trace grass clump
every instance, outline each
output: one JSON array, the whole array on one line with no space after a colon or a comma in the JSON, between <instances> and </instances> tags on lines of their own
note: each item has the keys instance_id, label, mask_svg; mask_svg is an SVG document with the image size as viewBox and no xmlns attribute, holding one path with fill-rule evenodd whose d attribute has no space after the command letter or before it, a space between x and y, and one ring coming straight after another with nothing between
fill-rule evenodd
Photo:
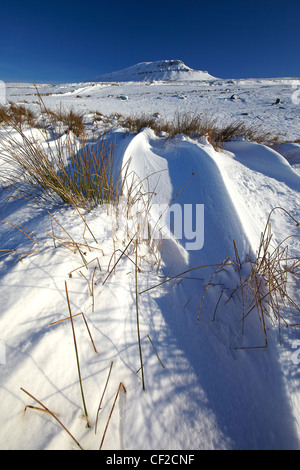
<instances>
[{"instance_id":1,"label":"grass clump","mask_svg":"<svg viewBox=\"0 0 300 470\"><path fill-rule=\"evenodd\" d=\"M114 142L109 133L105 133L96 141L88 142L84 135L84 128L83 117L71 110L66 112L62 110L55 112L47 108L37 90L41 108L56 137L52 142L48 142L41 131L39 136L34 136L23 129L17 116L23 116L24 109L10 106L10 110L14 110L12 115L2 109L4 118L11 129L0 134L0 140L3 151L2 158L2 168L0 182L0 187L13 187L17 189L18 195L31 200L61 202L71 206L89 211L98 205L103 203L114 204L122 191L122 185L121 178L122 170L115 161L115 147ZM67 132L58 132L60 122L67 127Z\"/></svg>"},{"instance_id":2,"label":"grass clump","mask_svg":"<svg viewBox=\"0 0 300 470\"><path fill-rule=\"evenodd\" d=\"M208 289L214 286L213 280L217 274L226 269L231 269L238 275L236 286L227 298L226 304L236 297L240 303L242 314L242 336L245 331L245 323L250 314L256 314L264 336L264 344L235 348L236 349L268 348L268 330L270 322L278 328L280 343L282 339L282 326L289 327L299 325L298 319L300 311L300 307L294 295L290 291L290 283L300 280L300 257L290 254L290 247L288 241L293 237L299 237L299 235L290 235L280 242L274 245L270 222L273 211L282 210L298 229L300 224L286 209L279 206L273 208L269 214L256 255L250 253L242 262L234 240L235 259L227 257L220 263L198 266L177 274L171 277L167 276L163 281L140 292L142 294L171 281L181 279L189 273L196 270L204 270L208 268L216 268L209 281L205 286L197 314L197 325L198 323ZM213 321L215 318L215 314L225 289L232 289L225 284L217 297Z\"/></svg>"},{"instance_id":3,"label":"grass clump","mask_svg":"<svg viewBox=\"0 0 300 470\"><path fill-rule=\"evenodd\" d=\"M197 113L181 113L177 112L171 121L160 118L156 115L148 115L144 113L139 115L129 116L123 119L123 125L129 132L138 133L145 128L151 128L155 133L164 135L168 138L171 138L177 135L182 134L193 138L200 137L209 133L214 128L216 120L205 113L201 114Z\"/></svg>"},{"instance_id":4,"label":"grass clump","mask_svg":"<svg viewBox=\"0 0 300 470\"><path fill-rule=\"evenodd\" d=\"M173 137L177 135L182 134L191 138L197 138L205 136L209 136L212 132L216 125L216 118L210 116L206 113L176 113L173 120L165 123L162 127L162 130L167 133L168 137Z\"/></svg>"},{"instance_id":5,"label":"grass clump","mask_svg":"<svg viewBox=\"0 0 300 470\"><path fill-rule=\"evenodd\" d=\"M212 128L209 134L209 139L213 146L217 149L222 149L225 143L234 140L238 138L244 138L244 139L262 144L273 144L278 142L279 136L270 131L263 129L260 125L250 124L248 125L243 122L237 121L228 124L220 127Z\"/></svg>"},{"instance_id":6,"label":"grass clump","mask_svg":"<svg viewBox=\"0 0 300 470\"><path fill-rule=\"evenodd\" d=\"M248 310L243 312L243 325L247 316L255 309L256 309L265 337L265 348L268 344L266 319L269 319L278 326L279 336L281 341L281 326L292 326L291 318L299 316L300 308L296 301L289 292L289 286L291 278L300 279L300 258L296 256L291 256L287 240L298 235L291 235L281 242L274 246L272 246L273 235L271 229L270 219L275 210L282 210L294 223L298 229L300 224L286 209L278 206L273 208L268 217L266 225L261 237L259 248L254 262L250 262L251 268L249 275L241 281L239 288L244 298L246 292L252 292L253 304ZM290 314L294 310L298 314Z\"/></svg>"},{"instance_id":7,"label":"grass clump","mask_svg":"<svg viewBox=\"0 0 300 470\"><path fill-rule=\"evenodd\" d=\"M88 143L83 139L78 139L72 134L68 134L56 139L52 145L44 140L39 141L26 133L19 127L15 125L13 129L15 133L0 134L1 144L4 151L2 159L5 168L1 171L1 179L2 187L13 186L17 189L19 196L40 202L52 200L56 203L62 202L69 205L89 210L100 204L107 203L113 203L118 196L122 184L120 180L121 170L117 168L114 156L114 143L108 134L103 135L96 143Z\"/></svg>"},{"instance_id":8,"label":"grass clump","mask_svg":"<svg viewBox=\"0 0 300 470\"><path fill-rule=\"evenodd\" d=\"M131 133L138 133L142 131L142 129L146 128L150 128L154 130L155 132L159 132L160 130L160 123L156 121L158 120L152 115L148 115L144 113L143 113L139 115L129 116L125 118L124 119L122 125Z\"/></svg>"},{"instance_id":9,"label":"grass clump","mask_svg":"<svg viewBox=\"0 0 300 470\"><path fill-rule=\"evenodd\" d=\"M50 111L54 120L61 122L66 128L66 132L70 131L78 137L82 136L84 134L85 126L84 128L83 116L77 112L72 109L68 111L60 109L59 111Z\"/></svg>"},{"instance_id":10,"label":"grass clump","mask_svg":"<svg viewBox=\"0 0 300 470\"><path fill-rule=\"evenodd\" d=\"M194 138L206 137L216 150L223 149L226 142L240 138L263 144L273 144L278 142L279 136L270 131L263 129L259 124L249 124L239 121L234 121L228 124L223 125L218 122L218 118L205 112L201 113L192 113L188 112L182 113L177 112L172 120L161 119L154 115L141 114L124 118L122 124L129 132L138 133L145 128L151 128L157 135L163 135L167 138L172 138L179 134Z\"/></svg>"},{"instance_id":11,"label":"grass clump","mask_svg":"<svg viewBox=\"0 0 300 470\"><path fill-rule=\"evenodd\" d=\"M60 133L69 133L70 131L77 137L84 137L85 128L83 120L83 115L77 112L72 109L68 110L64 110L61 108L58 110L54 110L46 108L39 94L40 102L42 108L42 112L45 116L50 126L51 127L56 130Z\"/></svg>"},{"instance_id":12,"label":"grass clump","mask_svg":"<svg viewBox=\"0 0 300 470\"><path fill-rule=\"evenodd\" d=\"M23 105L19 105L12 102L10 102L9 105L0 107L0 124L7 125L11 125L21 127L25 124L30 127L34 126L36 121L36 117L34 113Z\"/></svg>"}]
</instances>

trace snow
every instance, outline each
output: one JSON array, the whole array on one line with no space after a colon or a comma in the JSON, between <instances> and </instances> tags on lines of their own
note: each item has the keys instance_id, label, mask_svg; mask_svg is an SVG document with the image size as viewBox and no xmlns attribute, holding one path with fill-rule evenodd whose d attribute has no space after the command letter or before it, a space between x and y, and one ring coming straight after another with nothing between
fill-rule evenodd
<instances>
[{"instance_id":1,"label":"snow","mask_svg":"<svg viewBox=\"0 0 300 470\"><path fill-rule=\"evenodd\" d=\"M285 183L285 184L298 192L300 189L300 178L296 171L295 172L288 162L282 155L266 146L251 142L231 142L224 147L233 153L235 159L254 171L259 172L269 177Z\"/></svg>"},{"instance_id":2,"label":"snow","mask_svg":"<svg viewBox=\"0 0 300 470\"><path fill-rule=\"evenodd\" d=\"M243 140L229 142L222 151L216 151L205 138L194 140L183 135L167 140L147 128L135 136L118 127L109 136L117 143L116 152L135 182L136 194L151 194L151 204L134 207L130 219L120 212L117 218L111 208L99 207L85 214L86 222L97 239L96 244L76 210L58 205L36 205L29 201L7 197L15 194L12 187L0 193L0 249L14 251L0 258L0 344L6 355L0 362L0 449L67 450L79 449L77 443L50 414L26 406L40 406L24 390L40 401L57 416L84 450L98 450L119 387L122 383L103 443L103 450L300 449L300 409L299 362L292 359L299 333L296 327L283 329L280 343L277 326L270 321L267 326L268 348L253 348L264 344L264 335L255 311L247 317L243 335L241 303L236 295L230 299L238 281L237 274L231 267L221 270L207 291L200 313L199 309L204 289L217 267L196 268L213 264L218 265L228 258L235 259L234 239L242 260L256 251L270 211L277 206L284 207L299 221L300 146L293 141L299 137L299 111L291 99L291 78L280 79L218 80L210 83L191 81L146 83L140 82L39 85L45 104L53 108L73 108L83 113L91 136L97 137L102 125L93 120L96 111L109 115L116 112L128 115L143 111L171 118L176 111L210 111L225 122L233 118L261 124L285 135L286 142L273 148ZM161 218L157 208L173 204L183 213L188 205L204 205L204 234L199 224L195 240L190 237L195 225L177 241L166 225L166 214ZM143 391L137 327L134 245L130 241L137 227L136 210L142 210L152 230L159 228L164 235L163 248L159 259L160 241L156 239L151 251L146 240L139 245L138 299L140 332L145 386ZM299 231L283 211L273 211L271 224L275 245L291 234L289 256L299 256ZM36 96L31 84L7 84L8 100L24 102L37 112ZM66 295L67 286L75 329L84 394L91 428L86 427L72 332ZM54 243L52 235L85 244L84 257L91 264L86 268L78 251ZM296 278L290 285L292 298L299 304L299 282ZM42 142L53 137L34 130L34 135ZM186 271L186 275L161 284L166 275L173 276ZM272 106L278 96L285 109ZM97 351L93 347L84 319L83 312ZM105 388L102 406L97 417L98 406ZM111 372L106 390L105 385L112 364ZM233 93L240 98L230 100Z\"/></svg>"}]
</instances>

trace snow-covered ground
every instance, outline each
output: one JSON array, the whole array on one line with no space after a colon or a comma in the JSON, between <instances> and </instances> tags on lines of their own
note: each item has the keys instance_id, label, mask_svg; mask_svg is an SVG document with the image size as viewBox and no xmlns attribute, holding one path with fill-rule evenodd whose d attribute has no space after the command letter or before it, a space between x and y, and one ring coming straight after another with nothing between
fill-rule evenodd
<instances>
[{"instance_id":1,"label":"snow-covered ground","mask_svg":"<svg viewBox=\"0 0 300 470\"><path fill-rule=\"evenodd\" d=\"M147 82L90 82L58 85L38 84L38 88L46 105L50 108L57 109L61 106L65 109L73 109L84 114L87 123L93 122L95 111L108 115L120 113L126 116L142 112L148 114L158 114L163 118L172 118L176 112L205 112L210 115L216 116L220 122L226 123L236 119L261 125L265 128L282 135L285 141L299 139L300 129L299 115L300 95L300 79L281 78L283 79L242 79L203 81L173 81L165 82L161 81ZM33 111L40 112L40 104L33 84L19 84L7 83L6 88L8 101L30 105ZM274 104L278 98L280 103Z\"/></svg>"},{"instance_id":2,"label":"snow-covered ground","mask_svg":"<svg viewBox=\"0 0 300 470\"><path fill-rule=\"evenodd\" d=\"M82 113L89 133L96 138L102 126L95 113L132 115L142 112L156 114L169 119L177 112L209 112L224 122L235 120L258 123L268 130L282 134L285 142L274 149L242 140L228 143L223 151L216 151L205 139L195 140L180 135L168 141L148 129L131 136L120 127L109 136L116 140L116 153L128 166L129 172L144 183L145 194L151 194L151 208L147 213L149 224L155 222L155 208L174 203L183 215L188 206L204 205L204 224L192 226L200 245L193 244L192 234L185 231L177 242L170 234L151 251L146 240L138 246L138 263L140 270L136 272L134 243L129 243L136 229L135 220L119 216L102 206L83 216L97 240L96 244L77 211L66 207L36 205L26 200L8 199L14 188L0 191L0 255L12 250L11 254L0 257L0 386L0 449L79 449L98 449L104 436L103 449L137 450L266 449L300 449L300 335L298 327L281 328L281 342L277 323L267 322L268 347L263 348L265 336L255 309L243 321L241 297L233 293L238 282L237 270L225 265L210 283L200 311L202 296L216 268L195 268L220 263L228 257L235 260L234 239L242 261L257 250L270 210L279 205L299 220L300 162L300 145L293 142L300 137L297 80L286 78L200 81L86 83L37 86L47 107L55 109L73 109ZM271 220L274 246L289 236L289 257L299 256L299 230L283 210L274 210ZM7 84L7 100L26 105L37 113L40 109L33 84ZM67 285L72 315L83 312L89 331L82 315L73 318L85 400L90 426L85 420L66 292ZM81 244L89 268L84 267L80 252L54 242L52 235ZM299 279L291 278L290 295L299 306ZM56 415L73 437L48 413L25 406L42 407L32 396ZM137 323L136 299L138 299L140 342L144 364L141 368ZM184 275L158 286L164 279L187 271ZM295 308L284 312L285 319L300 312ZM297 317L290 317L290 323L297 323ZM102 395L102 409L97 413Z\"/></svg>"}]
</instances>

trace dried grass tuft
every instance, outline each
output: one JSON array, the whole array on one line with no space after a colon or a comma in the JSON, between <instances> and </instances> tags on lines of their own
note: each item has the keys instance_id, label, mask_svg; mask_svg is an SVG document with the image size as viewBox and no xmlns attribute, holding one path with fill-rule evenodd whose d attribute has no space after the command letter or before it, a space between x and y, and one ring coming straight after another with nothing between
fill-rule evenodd
<instances>
[{"instance_id":1,"label":"dried grass tuft","mask_svg":"<svg viewBox=\"0 0 300 470\"><path fill-rule=\"evenodd\" d=\"M28 108L23 105L10 102L7 106L2 105L0 108L0 124L5 125L11 126L11 125L16 127L20 129L26 126L32 127L36 125L36 116L34 112Z\"/></svg>"}]
</instances>

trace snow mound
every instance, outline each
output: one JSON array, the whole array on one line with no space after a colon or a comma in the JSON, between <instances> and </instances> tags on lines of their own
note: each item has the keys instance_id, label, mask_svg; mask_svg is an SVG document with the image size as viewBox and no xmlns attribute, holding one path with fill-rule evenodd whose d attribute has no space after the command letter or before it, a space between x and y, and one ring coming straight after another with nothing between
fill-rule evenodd
<instances>
[{"instance_id":1,"label":"snow mound","mask_svg":"<svg viewBox=\"0 0 300 470\"><path fill-rule=\"evenodd\" d=\"M215 78L206 71L201 71L195 70L187 66L180 60L161 60L163 61L147 62L142 62L118 71L113 72L101 75L96 78L95 81L109 82L118 81L124 82L133 81L151 81L158 80L156 81L187 80L214 80Z\"/></svg>"},{"instance_id":2,"label":"snow mound","mask_svg":"<svg viewBox=\"0 0 300 470\"><path fill-rule=\"evenodd\" d=\"M209 263L213 259L221 262L224 253L232 254L234 238L242 254L246 255L249 249L249 241L238 215L235 210L233 202L225 184L215 158L215 152L211 145L206 142L195 142L183 136L179 136L175 143L164 144L150 129L146 129L135 137L125 151L124 160L130 162L129 171L140 176L140 180L147 182L150 192L155 192L156 196L152 198L152 206L165 204L183 214L191 202L205 207L205 227L204 240L200 240L200 232L193 240L189 238L189 234L183 230L181 238L177 242L177 256L172 243L164 241L164 249L163 256L169 260L165 264L170 267L170 262L177 271L186 267L185 263L189 263L189 267L196 265ZM152 219L157 227L155 215L151 212ZM202 251L201 241L206 245ZM142 153L144 155L143 159L139 158ZM162 226L166 221L162 219Z\"/></svg>"},{"instance_id":3,"label":"snow mound","mask_svg":"<svg viewBox=\"0 0 300 470\"><path fill-rule=\"evenodd\" d=\"M299 164L300 162L300 144L291 142L286 142L288 143L284 143L276 145L274 149L286 158L290 164Z\"/></svg>"},{"instance_id":4,"label":"snow mound","mask_svg":"<svg viewBox=\"0 0 300 470\"><path fill-rule=\"evenodd\" d=\"M300 192L300 177L293 169L287 160L280 154L274 150L266 146L252 142L240 141L235 141L227 144L226 149L233 153L235 159L252 170L263 174L268 177L273 178L284 183L292 189Z\"/></svg>"}]
</instances>

